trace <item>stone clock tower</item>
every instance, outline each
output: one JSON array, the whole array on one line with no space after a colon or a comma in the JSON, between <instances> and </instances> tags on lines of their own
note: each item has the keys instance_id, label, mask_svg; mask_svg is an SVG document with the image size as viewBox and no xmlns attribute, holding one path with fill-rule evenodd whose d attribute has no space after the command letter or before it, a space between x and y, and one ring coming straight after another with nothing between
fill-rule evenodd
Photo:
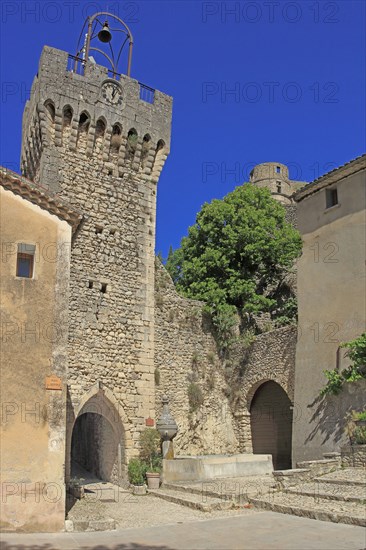
<instances>
[{"instance_id":1,"label":"stone clock tower","mask_svg":"<svg viewBox=\"0 0 366 550\"><path fill-rule=\"evenodd\" d=\"M57 49L45 47L41 56L38 73L33 82L31 95L24 112L21 162L23 174L66 201L83 215L83 221L71 245L71 263L69 313L67 447L66 456L66 480L77 464L103 479L119 483L126 479L126 468L129 458L137 454L139 433L155 416L154 359L154 255L157 182L169 151L172 108L172 98L141 84L129 76L112 74L93 60L81 61Z\"/></svg>"}]
</instances>

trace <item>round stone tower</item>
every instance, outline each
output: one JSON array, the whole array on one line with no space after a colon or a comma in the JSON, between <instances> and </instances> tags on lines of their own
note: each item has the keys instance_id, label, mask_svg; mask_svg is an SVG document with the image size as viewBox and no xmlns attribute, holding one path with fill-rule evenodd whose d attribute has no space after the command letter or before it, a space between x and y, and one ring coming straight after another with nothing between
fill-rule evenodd
<instances>
[{"instance_id":1,"label":"round stone tower","mask_svg":"<svg viewBox=\"0 0 366 550\"><path fill-rule=\"evenodd\" d=\"M292 204L291 196L294 190L291 185L291 181L289 179L289 173L287 165L277 162L266 162L258 165L254 167L250 174L250 183L262 188L268 188L275 199L284 204Z\"/></svg>"}]
</instances>

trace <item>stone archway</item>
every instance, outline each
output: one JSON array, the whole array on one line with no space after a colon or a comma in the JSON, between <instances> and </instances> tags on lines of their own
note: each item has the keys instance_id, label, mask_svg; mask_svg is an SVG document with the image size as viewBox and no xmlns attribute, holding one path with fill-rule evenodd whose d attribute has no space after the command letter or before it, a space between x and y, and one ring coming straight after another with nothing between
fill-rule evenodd
<instances>
[{"instance_id":1,"label":"stone archway","mask_svg":"<svg viewBox=\"0 0 366 550\"><path fill-rule=\"evenodd\" d=\"M73 423L69 428L69 449L67 458L69 475L76 478L81 470L86 470L92 477L96 477L104 481L109 481L121 485L125 479L125 437L124 428L118 411L112 400L108 398L106 389L99 388L97 392L87 395L80 405Z\"/></svg>"},{"instance_id":2,"label":"stone archway","mask_svg":"<svg viewBox=\"0 0 366 550\"><path fill-rule=\"evenodd\" d=\"M121 444L119 440L118 433L113 429L112 425L103 415L91 412L87 412L79 416L74 425L71 444L71 477L77 477L81 467L92 475L104 481L110 481L114 483L118 483L121 476Z\"/></svg>"},{"instance_id":3,"label":"stone archway","mask_svg":"<svg viewBox=\"0 0 366 550\"><path fill-rule=\"evenodd\" d=\"M292 427L292 404L287 394L279 384L271 380L261 384L256 390L251 401L250 408L250 417L253 453L258 454L272 454L274 470L291 469Z\"/></svg>"}]
</instances>

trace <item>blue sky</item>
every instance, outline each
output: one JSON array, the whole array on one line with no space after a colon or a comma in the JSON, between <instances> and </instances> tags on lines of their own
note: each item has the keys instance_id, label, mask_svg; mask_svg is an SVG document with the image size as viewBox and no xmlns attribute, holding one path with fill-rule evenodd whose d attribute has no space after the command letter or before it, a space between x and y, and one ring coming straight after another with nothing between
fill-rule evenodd
<instances>
[{"instance_id":1,"label":"blue sky","mask_svg":"<svg viewBox=\"0 0 366 550\"><path fill-rule=\"evenodd\" d=\"M126 20L134 35L135 44L131 76L174 97L171 153L159 182L156 249L166 255L170 244L176 248L203 203L223 196L247 179L252 165L267 161L277 161L289 164L291 178L308 181L365 152L365 2L356 0L329 2L325 0L286 1L278 0L220 2L180 1L103 2L61 1L2 1L1 6L1 112L1 164L19 170L22 112L44 43L74 53L78 36L86 15L108 9Z\"/></svg>"}]
</instances>

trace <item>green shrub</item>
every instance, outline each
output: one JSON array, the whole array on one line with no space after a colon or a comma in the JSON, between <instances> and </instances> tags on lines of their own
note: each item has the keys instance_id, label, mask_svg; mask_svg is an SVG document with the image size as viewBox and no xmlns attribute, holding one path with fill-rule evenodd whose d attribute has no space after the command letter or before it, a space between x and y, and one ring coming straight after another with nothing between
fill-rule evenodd
<instances>
[{"instance_id":1,"label":"green shrub","mask_svg":"<svg viewBox=\"0 0 366 550\"><path fill-rule=\"evenodd\" d=\"M196 410L203 404L204 400L203 394L201 389L198 385L193 382L189 384L187 392L188 392L188 396L189 404L191 412L195 411Z\"/></svg>"},{"instance_id":2,"label":"green shrub","mask_svg":"<svg viewBox=\"0 0 366 550\"><path fill-rule=\"evenodd\" d=\"M366 429L365 427L357 426L354 430L353 434L353 438L356 443L362 445L366 444Z\"/></svg>"},{"instance_id":3,"label":"green shrub","mask_svg":"<svg viewBox=\"0 0 366 550\"><path fill-rule=\"evenodd\" d=\"M211 316L216 342L221 352L225 352L235 340L234 329L237 323L236 311L236 307L226 304L220 304L216 306L207 305L206 310Z\"/></svg>"},{"instance_id":4,"label":"green shrub","mask_svg":"<svg viewBox=\"0 0 366 550\"><path fill-rule=\"evenodd\" d=\"M353 420L355 420L366 421L366 410L358 412L355 411L352 411L352 416Z\"/></svg>"},{"instance_id":5,"label":"green shrub","mask_svg":"<svg viewBox=\"0 0 366 550\"><path fill-rule=\"evenodd\" d=\"M213 365L215 364L216 355L213 351L209 351L207 354L207 359L210 364Z\"/></svg>"},{"instance_id":6,"label":"green shrub","mask_svg":"<svg viewBox=\"0 0 366 550\"><path fill-rule=\"evenodd\" d=\"M145 473L146 468L144 463L138 458L133 458L129 460L128 469L128 476L129 480L132 485L143 485L145 480Z\"/></svg>"},{"instance_id":7,"label":"green shrub","mask_svg":"<svg viewBox=\"0 0 366 550\"><path fill-rule=\"evenodd\" d=\"M353 367L355 367L359 373L361 375L366 364L366 333L363 333L357 338L352 341L342 344L341 347L348 348L347 355L351 360L353 364Z\"/></svg>"},{"instance_id":8,"label":"green shrub","mask_svg":"<svg viewBox=\"0 0 366 550\"><path fill-rule=\"evenodd\" d=\"M196 351L192 353L192 365L197 367L201 360L201 358L200 354Z\"/></svg>"},{"instance_id":9,"label":"green shrub","mask_svg":"<svg viewBox=\"0 0 366 550\"><path fill-rule=\"evenodd\" d=\"M255 341L256 337L253 329L247 329L239 336L239 340L245 349L248 349L252 344Z\"/></svg>"},{"instance_id":10,"label":"green shrub","mask_svg":"<svg viewBox=\"0 0 366 550\"><path fill-rule=\"evenodd\" d=\"M339 394L342 389L344 383L354 382L361 379L366 378L366 333L362 333L359 337L352 341L341 344L341 347L349 349L346 354L352 361L352 365L346 369L344 369L340 374L337 369L323 371L328 380L326 386L321 390L320 395L334 394L335 395Z\"/></svg>"},{"instance_id":11,"label":"green shrub","mask_svg":"<svg viewBox=\"0 0 366 550\"><path fill-rule=\"evenodd\" d=\"M160 434L156 429L152 428L146 428L140 435L140 456L142 460L147 466L149 472L157 472L161 471L161 465L160 442Z\"/></svg>"},{"instance_id":12,"label":"green shrub","mask_svg":"<svg viewBox=\"0 0 366 550\"><path fill-rule=\"evenodd\" d=\"M324 373L328 381L325 387L320 391L320 395L323 396L329 394L338 395L343 387L344 379L342 375L335 369L333 370L325 370Z\"/></svg>"}]
</instances>

